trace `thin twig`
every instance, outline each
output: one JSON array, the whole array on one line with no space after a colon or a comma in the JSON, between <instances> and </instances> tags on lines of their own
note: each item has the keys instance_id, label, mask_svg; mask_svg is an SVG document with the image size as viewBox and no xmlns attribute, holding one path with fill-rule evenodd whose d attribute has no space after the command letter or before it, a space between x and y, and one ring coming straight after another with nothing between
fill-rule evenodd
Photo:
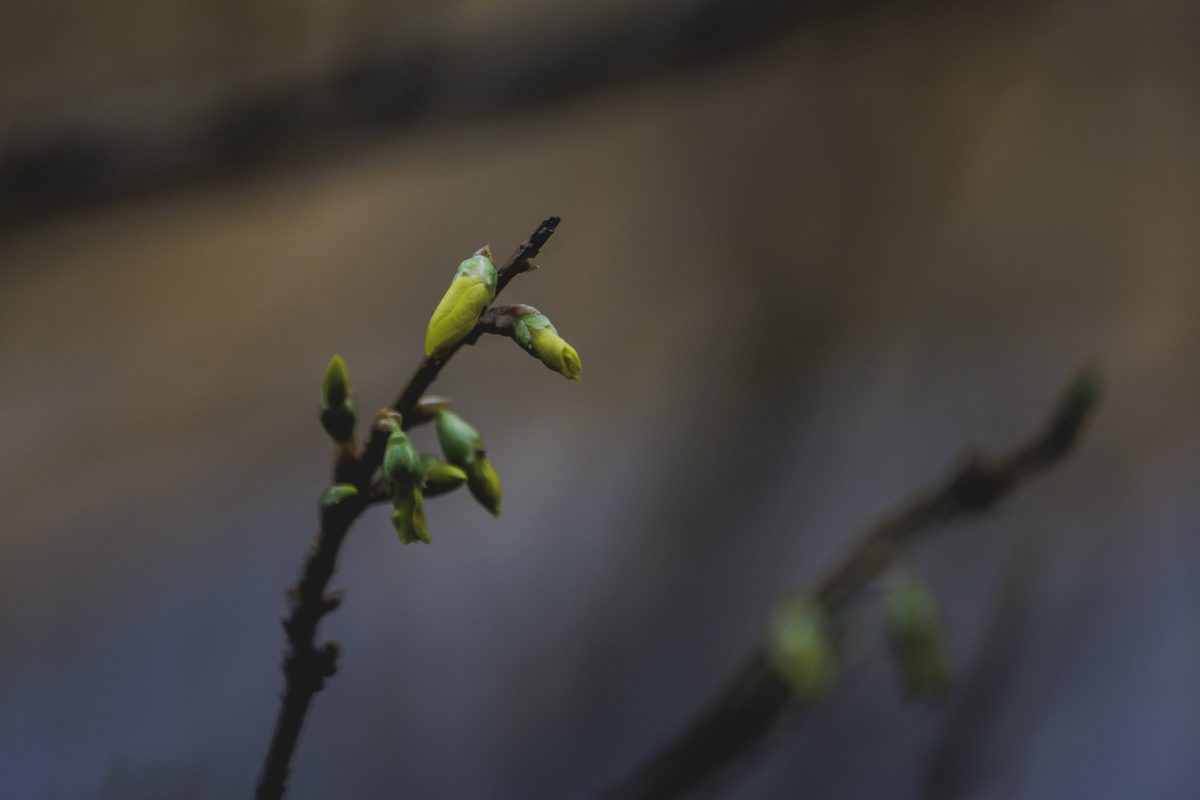
<instances>
[{"instance_id":1,"label":"thin twig","mask_svg":"<svg viewBox=\"0 0 1200 800\"><path fill-rule=\"evenodd\" d=\"M1055 463L1072 448L1094 408L1099 392L1098 377L1089 370L1072 382L1047 426L1033 439L996 458L973 457L941 485L917 496L869 530L847 557L818 585L813 596L832 617L845 610L858 593L894 561L905 544L925 530L963 515L986 510L1021 484ZM656 753L624 779L601 794L607 800L660 800L678 797L694 789L732 763L772 729L790 705L790 686L774 667L765 644L757 648L714 703L704 711L680 737Z\"/></svg>"},{"instance_id":2,"label":"thin twig","mask_svg":"<svg viewBox=\"0 0 1200 800\"><path fill-rule=\"evenodd\" d=\"M336 671L338 650L334 642L316 646L316 628L321 618L339 604L340 596L326 592L340 548L351 525L376 496L372 489L372 481L382 462L387 436L374 426L359 458L338 458L335 468L335 483L352 483L359 491L324 517L314 542L305 560L300 581L289 593L290 613L283 622L288 644L283 663L285 687L274 731L259 780L256 797L260 800L277 800L283 796L291 762L307 711L314 695ZM420 419L412 412L459 346L441 358L424 358L391 407L401 415L407 428ZM530 261L556 230L560 218L550 217L544 221L499 270L497 294L517 275L530 269Z\"/></svg>"}]
</instances>

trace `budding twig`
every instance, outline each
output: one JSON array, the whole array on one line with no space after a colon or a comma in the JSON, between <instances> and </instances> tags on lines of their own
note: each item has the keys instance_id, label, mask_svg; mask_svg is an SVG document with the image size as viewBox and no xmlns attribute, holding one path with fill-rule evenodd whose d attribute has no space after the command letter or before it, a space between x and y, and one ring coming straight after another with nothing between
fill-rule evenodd
<instances>
[{"instance_id":1,"label":"budding twig","mask_svg":"<svg viewBox=\"0 0 1200 800\"><path fill-rule=\"evenodd\" d=\"M321 617L336 607L338 601L326 592L342 544L353 522L380 494L375 477L382 464L388 434L375 425L358 458L339 458L335 468L334 482L345 487L332 501L322 503L322 522L314 542L304 562L300 581L289 594L290 612L284 623L288 644L283 663L285 685L281 705L256 792L257 800L276 800L282 798L294 751L312 698L323 687L326 679L334 674L339 651L335 643L316 644L316 627ZM461 343L442 356L424 358L390 408L401 416L405 428L432 418L432 412L446 404L437 400L423 405L422 398ZM529 270L529 262L554 233L561 219L549 216L498 270L497 295L516 275Z\"/></svg>"},{"instance_id":2,"label":"budding twig","mask_svg":"<svg viewBox=\"0 0 1200 800\"><path fill-rule=\"evenodd\" d=\"M1094 409L1100 394L1100 379L1094 370L1086 370L1070 384L1046 427L1031 440L995 458L974 457L939 486L921 493L870 529L845 559L820 582L811 597L832 617L844 611L858 594L899 556L904 546L921 533L957 517L986 510L1020 485L1054 464L1073 447ZM682 796L725 768L769 732L791 704L793 689L773 664L766 645L755 649L727 687L681 736L650 757L632 773L600 795L607 800L660 800Z\"/></svg>"}]
</instances>

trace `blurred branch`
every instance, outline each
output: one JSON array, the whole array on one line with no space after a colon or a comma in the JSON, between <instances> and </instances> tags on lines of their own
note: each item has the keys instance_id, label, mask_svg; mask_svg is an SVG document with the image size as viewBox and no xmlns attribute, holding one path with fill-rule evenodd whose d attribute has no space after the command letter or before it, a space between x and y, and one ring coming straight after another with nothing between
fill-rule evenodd
<instances>
[{"instance_id":1,"label":"blurred branch","mask_svg":"<svg viewBox=\"0 0 1200 800\"><path fill-rule=\"evenodd\" d=\"M288 644L283 663L285 686L281 706L257 788L257 800L276 800L283 796L292 758L312 698L336 670L339 651L335 643L316 644L316 628L321 618L339 605L341 596L326 591L335 568L339 550L351 526L378 494L372 482L382 463L387 435L372 425L372 433L360 456L339 457L335 466L335 484L351 483L358 492L322 515L321 527L305 559L299 583L289 591L290 614L283 622ZM406 428L423 418L415 413L423 396L461 344L441 358L425 357L391 407L401 415ZM497 295L517 275L530 269L530 261L553 234L560 221L558 217L548 217L499 269Z\"/></svg>"},{"instance_id":2,"label":"blurred branch","mask_svg":"<svg viewBox=\"0 0 1200 800\"><path fill-rule=\"evenodd\" d=\"M78 103L38 119L0 120L0 228L94 203L227 176L334 149L358 146L363 138L438 120L451 122L576 100L598 90L643 80L673 68L711 62L780 37L804 20L850 14L891 0L853 0L841 3L813 0L780 3L769 0L684 0L670 3L637 5L621 11L578 15L570 27L553 15L537 15L473 36L439 34L334 66L328 72L252 89L132 93Z\"/></svg>"},{"instance_id":3,"label":"blurred branch","mask_svg":"<svg viewBox=\"0 0 1200 800\"><path fill-rule=\"evenodd\" d=\"M955 703L943 721L924 771L921 797L925 800L949 800L969 796L972 782L984 778L985 766L980 763L980 753L1001 706L1009 704L1014 676L1027 648L1027 632L1039 615L1032 591L1037 564L1042 561L1044 537L1027 535L1011 555L1001 579L991 613L984 626L981 646L960 680Z\"/></svg>"},{"instance_id":4,"label":"blurred branch","mask_svg":"<svg viewBox=\"0 0 1200 800\"><path fill-rule=\"evenodd\" d=\"M1022 484L1054 464L1073 447L1097 403L1101 389L1100 378L1094 370L1085 370L1069 385L1048 423L1036 437L999 456L988 458L976 454L939 486L918 495L869 530L847 557L818 584L813 597L833 617L844 611L867 584L883 572L918 534L961 516L985 511ZM726 688L678 739L665 746L619 783L601 794L607 800L644 800L680 797L724 769L766 735L790 706L792 692L786 679L774 668L765 644L756 649Z\"/></svg>"}]
</instances>

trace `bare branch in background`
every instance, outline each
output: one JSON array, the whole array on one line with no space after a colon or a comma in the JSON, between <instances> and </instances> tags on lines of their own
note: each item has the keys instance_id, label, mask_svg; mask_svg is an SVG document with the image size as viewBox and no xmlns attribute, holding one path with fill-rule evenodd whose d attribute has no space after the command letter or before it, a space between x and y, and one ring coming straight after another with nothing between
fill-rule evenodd
<instances>
[{"instance_id":1,"label":"bare branch in background","mask_svg":"<svg viewBox=\"0 0 1200 800\"><path fill-rule=\"evenodd\" d=\"M1045 471L1071 450L1096 406L1101 388L1098 373L1087 369L1069 385L1046 427L1035 438L997 457L974 456L942 484L916 496L869 530L847 557L819 583L812 597L831 618L844 611L863 589L893 563L919 534L962 516L985 511L1023 483ZM767 646L756 648L728 686L679 738L664 747L621 781L601 794L605 800L658 800L685 795L733 763L773 728L786 710L792 707L792 687L773 664Z\"/></svg>"},{"instance_id":2,"label":"bare branch in background","mask_svg":"<svg viewBox=\"0 0 1200 800\"><path fill-rule=\"evenodd\" d=\"M326 74L297 76L269 86L199 92L130 91L110 98L93 98L39 118L0 120L0 229L65 210L204 181L360 145L367 138L437 120L450 121L487 114L519 112L646 79L675 68L713 62L780 37L801 23L885 4L887 0L830 3L818 0L778 3L771 0L686 0L661 4L639 4L623 11L581 15L568 27L553 19L520 20L477 35L436 35L332 67Z\"/></svg>"}]
</instances>

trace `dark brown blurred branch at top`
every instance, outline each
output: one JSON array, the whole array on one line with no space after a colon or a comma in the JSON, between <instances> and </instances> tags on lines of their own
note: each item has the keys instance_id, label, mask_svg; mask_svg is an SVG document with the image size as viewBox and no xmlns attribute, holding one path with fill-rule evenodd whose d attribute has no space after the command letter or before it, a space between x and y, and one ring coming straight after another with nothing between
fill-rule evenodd
<instances>
[{"instance_id":1,"label":"dark brown blurred branch at top","mask_svg":"<svg viewBox=\"0 0 1200 800\"><path fill-rule=\"evenodd\" d=\"M341 546L354 521L378 496L372 482L382 463L387 436L374 426L361 455L339 458L335 464L334 484L352 484L358 492L322 515L321 526L303 564L299 583L289 592L290 613L283 622L288 644L283 663L285 687L279 712L260 776L256 796L260 800L282 799L295 750L311 700L336 671L339 649L335 643L316 644L316 628L322 617L340 605L340 595L327 592ZM418 403L460 345L441 358L424 358L391 407L411 426ZM517 275L530 269L530 262L554 233L561 219L549 216L500 268L497 294Z\"/></svg>"},{"instance_id":2,"label":"dark brown blurred branch at top","mask_svg":"<svg viewBox=\"0 0 1200 800\"><path fill-rule=\"evenodd\" d=\"M483 114L526 113L532 108L578 99L589 93L646 79L671 69L712 62L777 38L801 23L885 4L890 0L853 0L836 4L822 0L686 0L672 3L647 3L616 11L577 14L567 26L558 15L538 15L499 25L496 29L470 35L436 34L332 66L324 73L286 78L272 85L224 90L120 92L111 101L95 97L35 118L0 120L0 149L0 229L88 205L214 179L357 146L365 139L431 122L478 121Z\"/></svg>"},{"instance_id":3,"label":"dark brown blurred branch at top","mask_svg":"<svg viewBox=\"0 0 1200 800\"><path fill-rule=\"evenodd\" d=\"M1095 408L1102 388L1099 376L1094 369L1085 369L1066 389L1053 415L1037 436L1003 454L989 458L976 455L939 486L918 495L870 529L848 556L819 583L812 595L832 618L845 610L862 589L889 567L916 536L960 516L984 511L1069 453ZM754 651L727 687L679 738L665 746L619 783L602 793L604 800L660 800L684 795L727 767L767 734L790 706L791 690L785 678L776 671L765 644Z\"/></svg>"}]
</instances>

